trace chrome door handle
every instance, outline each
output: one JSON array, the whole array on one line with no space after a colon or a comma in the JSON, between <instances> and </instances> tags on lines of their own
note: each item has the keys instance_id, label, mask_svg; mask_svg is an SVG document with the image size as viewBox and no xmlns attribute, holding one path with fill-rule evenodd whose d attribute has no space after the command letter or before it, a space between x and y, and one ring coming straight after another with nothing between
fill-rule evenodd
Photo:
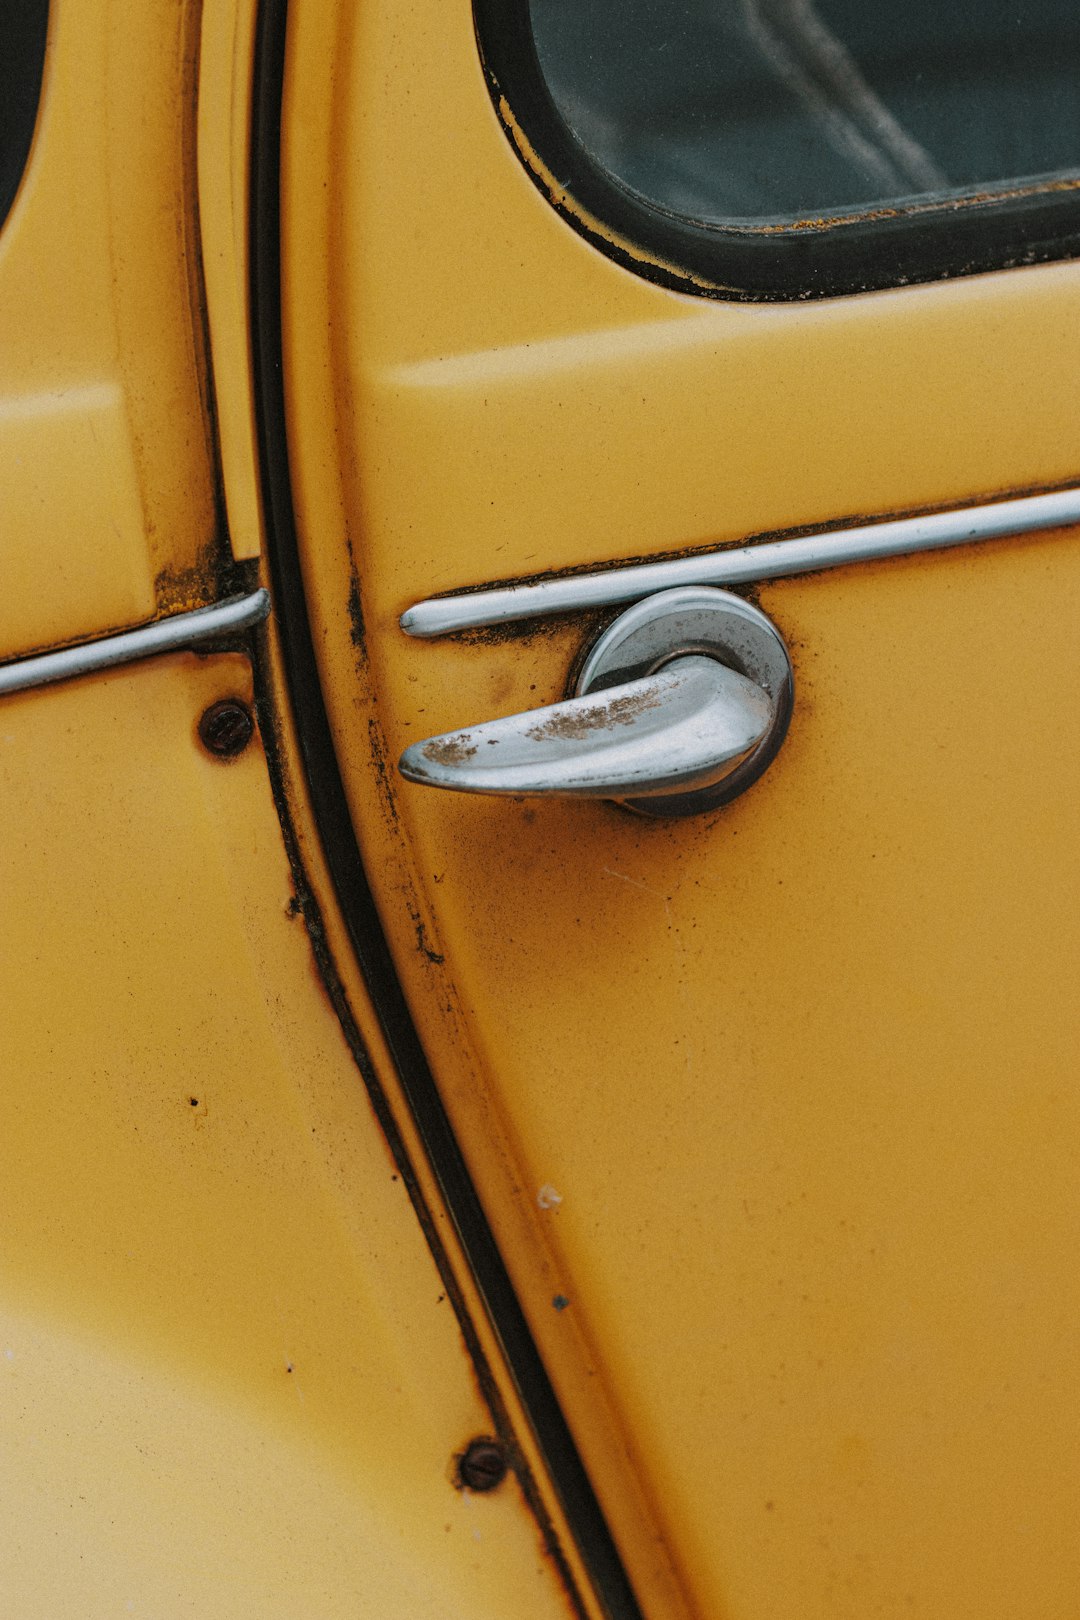
<instances>
[{"instance_id":1,"label":"chrome door handle","mask_svg":"<svg viewBox=\"0 0 1080 1620\"><path fill-rule=\"evenodd\" d=\"M642 798L708 788L723 780L768 733L773 709L767 694L751 680L708 656L693 655L676 659L654 674L568 700L414 743L401 756L400 771L411 782L474 793L558 795L591 798Z\"/></svg>"},{"instance_id":2,"label":"chrome door handle","mask_svg":"<svg viewBox=\"0 0 1080 1620\"><path fill-rule=\"evenodd\" d=\"M744 791L769 765L783 741L792 709L793 685L788 652L777 630L758 608L734 595L708 586L665 591L636 604L607 627L581 667L576 695L563 702L432 737L407 747L399 762L402 776L414 783L472 793L616 799L652 816L684 816L715 809Z\"/></svg>"}]
</instances>

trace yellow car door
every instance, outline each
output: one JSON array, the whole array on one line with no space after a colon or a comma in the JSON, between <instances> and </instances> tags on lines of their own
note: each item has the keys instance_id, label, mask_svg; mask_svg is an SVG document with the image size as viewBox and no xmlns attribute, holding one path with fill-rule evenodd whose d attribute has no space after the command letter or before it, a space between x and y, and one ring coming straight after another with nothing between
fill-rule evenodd
<instances>
[{"instance_id":1,"label":"yellow car door","mask_svg":"<svg viewBox=\"0 0 1080 1620\"><path fill-rule=\"evenodd\" d=\"M1078 1099L1077 711L1080 286L1077 247L1076 23L1064 7L863 7L828 5L631 6L306 0L268 31L256 145L255 324L276 609L322 836L422 1133L483 1286L492 1232L551 1388L520 1348L522 1326L492 1283L488 1302L572 1521L574 1492L544 1414L553 1391L600 1507L579 1537L609 1615L773 1617L1067 1615L1080 1585ZM675 586L734 592L775 627L793 666L794 712L768 770L729 803L689 815L631 813L626 779L591 797L439 791L401 776L398 756L428 739L450 773L490 743L476 724L559 703L618 616ZM749 66L703 92L701 63Z\"/></svg>"}]
</instances>

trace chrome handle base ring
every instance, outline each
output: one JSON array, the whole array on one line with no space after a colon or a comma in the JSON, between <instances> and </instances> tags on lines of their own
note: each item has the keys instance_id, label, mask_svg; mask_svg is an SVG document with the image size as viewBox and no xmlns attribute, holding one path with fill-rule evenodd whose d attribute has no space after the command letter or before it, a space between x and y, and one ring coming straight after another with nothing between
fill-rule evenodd
<instances>
[{"instance_id":1,"label":"chrome handle base ring","mask_svg":"<svg viewBox=\"0 0 1080 1620\"><path fill-rule=\"evenodd\" d=\"M768 696L772 720L759 742L723 779L712 786L668 795L624 798L619 802L648 816L683 817L716 811L746 791L772 764L786 736L794 705L794 676L786 644L774 625L760 609L735 594L710 586L685 586L657 593L628 608L606 629L587 656L574 688L579 696L646 676L678 658L696 654L711 656L753 682Z\"/></svg>"}]
</instances>

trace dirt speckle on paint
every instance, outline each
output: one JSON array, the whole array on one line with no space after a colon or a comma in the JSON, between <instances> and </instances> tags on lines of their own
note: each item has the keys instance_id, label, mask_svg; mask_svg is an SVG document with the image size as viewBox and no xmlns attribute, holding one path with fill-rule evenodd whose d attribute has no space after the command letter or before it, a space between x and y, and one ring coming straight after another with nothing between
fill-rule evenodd
<instances>
[{"instance_id":1,"label":"dirt speckle on paint","mask_svg":"<svg viewBox=\"0 0 1080 1620\"><path fill-rule=\"evenodd\" d=\"M450 736L433 739L424 745L423 750L424 757L438 765L450 766L463 764L477 754L478 746L470 741L468 732L464 732Z\"/></svg>"}]
</instances>

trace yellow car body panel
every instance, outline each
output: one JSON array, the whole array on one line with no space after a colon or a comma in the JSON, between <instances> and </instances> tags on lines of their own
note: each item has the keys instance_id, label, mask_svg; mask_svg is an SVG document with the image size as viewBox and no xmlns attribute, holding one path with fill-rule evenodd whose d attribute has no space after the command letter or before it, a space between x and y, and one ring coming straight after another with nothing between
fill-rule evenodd
<instances>
[{"instance_id":1,"label":"yellow car body panel","mask_svg":"<svg viewBox=\"0 0 1080 1620\"><path fill-rule=\"evenodd\" d=\"M402 785L392 761L419 737L559 698L601 615L419 645L399 630L399 613L431 593L1061 484L1077 479L1080 265L1061 264L812 304L739 307L668 292L608 260L550 208L507 96L492 105L466 0L306 0L290 7L282 110L282 302L289 469L318 666L357 840L410 1009L482 1205L648 1620L1068 1614L1080 1579L1075 1150L1078 731L1075 684L1080 555L1069 531L768 584L756 593L794 650L798 707L779 760L746 798L703 821L645 823L608 804L477 801ZM312 787L280 599L257 637L0 698L3 1249L0 1345L5 1456L0 1608L21 1615L536 1617L606 1613L530 1408L356 952ZM39 124L21 191L0 235L1 660L94 638L270 582L248 284L256 6L54 0ZM221 699L258 713L259 730L234 759L208 754L198 722ZM496 1435L512 1475L492 1493L462 1490L457 1459L476 1435Z\"/></svg>"},{"instance_id":2,"label":"yellow car body panel","mask_svg":"<svg viewBox=\"0 0 1080 1620\"><path fill-rule=\"evenodd\" d=\"M1078 1585L1077 1351L1076 999L1078 723L1074 699L1080 557L1071 531L770 584L756 593L793 648L798 698L790 738L765 780L718 817L652 825L604 803L482 801L400 784L392 763L410 741L558 699L600 621L588 616L420 644L401 634L398 615L432 593L671 553L773 531L981 500L1077 478L1080 266L1065 263L821 303L755 307L705 303L646 283L584 243L553 211L512 148L487 92L467 3L350 6L329 1L293 12L285 108L285 355L294 496L319 666L353 815L402 980L466 1156L646 1613L712 1616L1062 1615Z\"/></svg>"},{"instance_id":3,"label":"yellow car body panel","mask_svg":"<svg viewBox=\"0 0 1080 1620\"><path fill-rule=\"evenodd\" d=\"M250 147L257 7L256 0L237 0L236 4L202 7L199 55L197 156L199 228L223 491L231 552L238 561L259 556L263 541L263 515L259 479L249 301L250 271Z\"/></svg>"},{"instance_id":4,"label":"yellow car body panel","mask_svg":"<svg viewBox=\"0 0 1080 1620\"><path fill-rule=\"evenodd\" d=\"M237 760L214 759L197 741L198 718L213 701L251 698L249 662L238 655L182 655L3 700L3 1019L0 1024L5 1212L0 1370L5 1457L0 1602L11 1615L291 1616L564 1615L569 1606L537 1528L513 1482L485 1496L456 1488L455 1457L493 1423L448 1296L312 955L302 907L313 904L288 863L266 761L257 738Z\"/></svg>"},{"instance_id":5,"label":"yellow car body panel","mask_svg":"<svg viewBox=\"0 0 1080 1620\"><path fill-rule=\"evenodd\" d=\"M83 6L60 0L52 8L43 92L28 169L0 240L0 463L4 468L3 553L6 586L0 606L0 654L10 656L145 620L160 610L193 606L208 595L217 558L216 476L198 276L198 235L195 202L195 82L199 19L196 5L130 5L114 0Z\"/></svg>"},{"instance_id":6,"label":"yellow car body panel","mask_svg":"<svg viewBox=\"0 0 1080 1620\"><path fill-rule=\"evenodd\" d=\"M553 1617L596 1612L490 1324L430 1172L322 868L272 632L203 654L179 653L0 697L0 1106L4 1236L0 1288L0 1427L3 1455L0 1611L15 1616L356 1616ZM247 301L247 176L254 8L54 0L37 133L19 194L0 235L0 565L0 649L4 662L169 616L258 581L231 566L261 548ZM259 731L235 758L215 758L200 741L199 718L219 699L255 710L251 650L260 672ZM511 1468L492 1491L465 1489L458 1462L472 1439L494 1436ZM217 253L203 286L199 257Z\"/></svg>"}]
</instances>

